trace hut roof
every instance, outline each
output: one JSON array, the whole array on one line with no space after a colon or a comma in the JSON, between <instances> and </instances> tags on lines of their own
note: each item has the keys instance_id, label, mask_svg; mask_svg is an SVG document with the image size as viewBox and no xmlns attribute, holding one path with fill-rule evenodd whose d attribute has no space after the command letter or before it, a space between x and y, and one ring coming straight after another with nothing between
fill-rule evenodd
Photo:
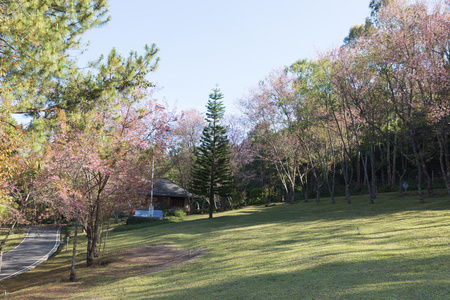
<instances>
[{"instance_id":1,"label":"hut roof","mask_svg":"<svg viewBox=\"0 0 450 300\"><path fill-rule=\"evenodd\" d=\"M154 184L153 195L156 196L179 197L184 198L190 197L197 198L199 197L189 192L182 187L176 184L170 180L165 178L156 178ZM147 193L150 194L150 191Z\"/></svg>"}]
</instances>

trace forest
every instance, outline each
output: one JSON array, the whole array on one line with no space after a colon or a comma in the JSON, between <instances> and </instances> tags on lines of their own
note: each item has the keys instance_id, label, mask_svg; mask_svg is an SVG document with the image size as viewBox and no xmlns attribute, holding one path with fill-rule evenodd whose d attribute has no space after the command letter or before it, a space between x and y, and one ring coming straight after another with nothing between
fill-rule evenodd
<instances>
[{"instance_id":1,"label":"forest","mask_svg":"<svg viewBox=\"0 0 450 300\"><path fill-rule=\"evenodd\" d=\"M235 188L232 202L223 199L216 205L225 209L248 204L261 204L279 201L293 202L298 199L319 201L326 194L334 204L336 194L345 196L347 202L351 204L351 194L368 193L368 203L375 203L376 193L386 191L398 191L399 197L407 188L417 190L418 201L425 202L424 197L433 195L433 187L446 188L450 197L449 121L450 37L448 2L444 5L431 5L424 2L412 3L401 1L378 2L371 1L372 13L364 25L352 27L342 47L325 51L313 59L301 59L291 65L272 72L237 102L243 114L229 117L225 121L229 136ZM183 116L187 125L173 131L176 146L171 148L166 166L167 174L182 183L189 182L189 171L202 126L201 116L189 110Z\"/></svg>"}]
</instances>

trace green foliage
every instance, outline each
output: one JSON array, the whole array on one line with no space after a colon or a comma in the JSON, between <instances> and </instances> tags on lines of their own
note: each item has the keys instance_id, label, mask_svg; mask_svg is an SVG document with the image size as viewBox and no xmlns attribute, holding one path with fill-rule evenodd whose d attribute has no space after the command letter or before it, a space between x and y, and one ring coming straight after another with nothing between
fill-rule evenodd
<instances>
[{"instance_id":1,"label":"green foliage","mask_svg":"<svg viewBox=\"0 0 450 300\"><path fill-rule=\"evenodd\" d=\"M225 109L221 100L223 96L219 89L215 88L209 96L206 116L207 126L204 128L201 139L201 144L197 149L195 154L196 160L191 172L191 191L196 194L202 196L206 196L210 198L210 203L213 203L215 195L226 197L231 195L232 191L231 187L232 181L230 166L230 156L228 140L225 127L222 126L220 122L224 114ZM212 217L212 210L213 204L210 207L210 217Z\"/></svg>"},{"instance_id":2,"label":"green foliage","mask_svg":"<svg viewBox=\"0 0 450 300\"><path fill-rule=\"evenodd\" d=\"M369 4L369 8L371 9L371 16L372 18L376 18L377 15L381 9L385 6L389 4L389 0L371 0Z\"/></svg>"},{"instance_id":3,"label":"green foliage","mask_svg":"<svg viewBox=\"0 0 450 300\"><path fill-rule=\"evenodd\" d=\"M3 251L4 253L12 249L19 244L20 244L27 234L28 228L25 226L21 226L19 225L14 228L7 240L4 246ZM6 235L10 228L6 227L0 227L0 237L2 238Z\"/></svg>"},{"instance_id":4,"label":"green foliage","mask_svg":"<svg viewBox=\"0 0 450 300\"><path fill-rule=\"evenodd\" d=\"M164 210L163 208L163 216L165 217L169 217L173 216L177 218L181 218L186 216L187 215L185 211L184 210L179 208L173 209L169 209L165 208Z\"/></svg>"},{"instance_id":5,"label":"green foliage","mask_svg":"<svg viewBox=\"0 0 450 300\"><path fill-rule=\"evenodd\" d=\"M152 218L142 217L132 216L130 216L127 218L126 225L132 225L145 223L149 223L153 221L153 219Z\"/></svg>"},{"instance_id":6,"label":"green foliage","mask_svg":"<svg viewBox=\"0 0 450 300\"><path fill-rule=\"evenodd\" d=\"M186 212L184 210L180 209L176 209L174 212L174 216L178 218L182 218L187 216Z\"/></svg>"},{"instance_id":7,"label":"green foliage","mask_svg":"<svg viewBox=\"0 0 450 300\"><path fill-rule=\"evenodd\" d=\"M139 55L135 52L131 52L129 58L124 58L113 49L104 61L102 56L95 62L90 63L88 72L78 67L73 55L73 50L85 51L79 39L87 30L106 23L109 19L108 14L107 0L68 0L64 1L34 0L6 0L0 2L0 48L0 92L3 104L11 106L11 111L35 117L53 118L57 110L76 111L89 111L95 109L105 110L113 108L110 102L118 92L124 93L136 87L147 87L152 85L143 77L157 67L158 60L155 56L159 49L154 45L145 47L145 55Z\"/></svg>"},{"instance_id":8,"label":"green foliage","mask_svg":"<svg viewBox=\"0 0 450 300\"><path fill-rule=\"evenodd\" d=\"M259 205L266 204L268 201L267 197L263 197L262 194L262 189L260 188L255 188L251 190L250 195L250 200L248 204L251 205Z\"/></svg>"},{"instance_id":9,"label":"green foliage","mask_svg":"<svg viewBox=\"0 0 450 300\"><path fill-rule=\"evenodd\" d=\"M250 194L250 198L252 199L259 198L257 197L261 198L262 194L262 189L260 188L255 188L251 190Z\"/></svg>"},{"instance_id":10,"label":"green foliage","mask_svg":"<svg viewBox=\"0 0 450 300\"><path fill-rule=\"evenodd\" d=\"M268 203L267 197L255 197L257 198L252 198L249 202L248 204L251 205L263 205Z\"/></svg>"}]
</instances>

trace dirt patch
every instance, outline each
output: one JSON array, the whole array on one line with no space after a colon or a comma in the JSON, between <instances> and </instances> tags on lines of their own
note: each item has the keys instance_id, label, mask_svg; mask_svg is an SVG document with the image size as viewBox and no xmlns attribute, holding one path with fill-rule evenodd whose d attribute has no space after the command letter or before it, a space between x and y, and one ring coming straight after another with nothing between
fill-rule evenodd
<instances>
[{"instance_id":1,"label":"dirt patch","mask_svg":"<svg viewBox=\"0 0 450 300\"><path fill-rule=\"evenodd\" d=\"M75 282L69 282L70 265L70 261L59 261L57 256L33 270L0 282L0 291L8 291L8 295L15 299L45 299L54 298L56 299L65 298L69 295L73 296L88 291L91 287L100 286L106 283L110 284L118 280L125 278L153 273L164 270L170 267L182 264L190 260L196 259L206 252L203 250L185 250L177 249L170 245L163 245L148 245L128 249L118 252L110 253L96 260L94 267L86 267L85 262L85 254L80 256L81 260L77 261Z\"/></svg>"},{"instance_id":2,"label":"dirt patch","mask_svg":"<svg viewBox=\"0 0 450 300\"><path fill-rule=\"evenodd\" d=\"M105 267L107 269L104 273L105 275L125 277L136 276L158 272L173 266L179 265L190 260L196 259L206 252L203 250L183 250L177 249L170 245L148 245L127 249L119 252L113 253L103 258L98 261L98 267L101 268Z\"/></svg>"}]
</instances>

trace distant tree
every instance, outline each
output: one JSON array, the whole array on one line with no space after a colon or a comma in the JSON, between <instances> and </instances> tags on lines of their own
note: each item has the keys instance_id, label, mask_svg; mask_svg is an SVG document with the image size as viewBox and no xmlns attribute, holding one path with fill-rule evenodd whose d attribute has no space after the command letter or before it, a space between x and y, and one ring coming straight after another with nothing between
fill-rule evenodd
<instances>
[{"instance_id":1,"label":"distant tree","mask_svg":"<svg viewBox=\"0 0 450 300\"><path fill-rule=\"evenodd\" d=\"M264 161L260 160L255 163L255 152L252 148L252 142L248 137L248 131L249 127L246 119L241 115L228 115L225 117L225 121L227 128L227 134L229 139L230 151L230 167L232 172L234 184L233 189L233 197L228 197L228 203L231 209L245 202L245 192L243 192L249 188L250 181L256 179L253 172L249 173L248 165L258 163L261 186L261 197L264 197L263 192L264 191L263 186L264 182L261 170L264 170Z\"/></svg>"},{"instance_id":2,"label":"distant tree","mask_svg":"<svg viewBox=\"0 0 450 300\"><path fill-rule=\"evenodd\" d=\"M368 18L366 18L365 23L364 25L355 25L350 28L348 36L344 38L344 45L353 47L358 39L364 36L367 36L369 32L373 26L372 21Z\"/></svg>"},{"instance_id":3,"label":"distant tree","mask_svg":"<svg viewBox=\"0 0 450 300\"><path fill-rule=\"evenodd\" d=\"M265 156L259 159L264 159L275 168L286 195L286 202L294 203L296 189L297 177L302 181L310 168L307 167L311 150L309 144L312 139L306 137L310 134L306 129L312 112L306 110L302 102L302 98L296 88L296 79L291 73L282 69L273 72L260 82L257 88L253 90L249 96L240 100L240 104L249 124L254 125L254 132L257 136L252 145L259 148L259 153Z\"/></svg>"},{"instance_id":4,"label":"distant tree","mask_svg":"<svg viewBox=\"0 0 450 300\"><path fill-rule=\"evenodd\" d=\"M345 46L353 47L358 39L363 36L368 37L370 32L378 22L378 15L380 11L389 4L389 0L370 0L369 7L371 11L370 17L366 17L365 24L361 25L355 25L350 28L349 33L343 40Z\"/></svg>"},{"instance_id":5,"label":"distant tree","mask_svg":"<svg viewBox=\"0 0 450 300\"><path fill-rule=\"evenodd\" d=\"M232 180L230 166L230 159L229 144L225 127L220 124L223 117L225 109L221 100L224 97L219 88L215 88L209 96L207 107L206 120L207 124L203 130L201 140L201 144L197 149L195 155L196 159L191 172L191 187L193 192L201 195L209 197L209 218L213 218L214 198L215 195L226 197L231 196L231 186Z\"/></svg>"},{"instance_id":6,"label":"distant tree","mask_svg":"<svg viewBox=\"0 0 450 300\"><path fill-rule=\"evenodd\" d=\"M379 12L381 9L389 4L389 0L371 0L369 6L369 7L371 10L371 17L376 19Z\"/></svg>"},{"instance_id":7,"label":"distant tree","mask_svg":"<svg viewBox=\"0 0 450 300\"><path fill-rule=\"evenodd\" d=\"M168 176L183 187L189 182L190 174L190 170L193 164L195 150L200 141L200 139L205 123L204 119L201 113L195 109L190 109L182 112L180 117L178 118L171 131L172 142L169 151L169 159L167 169Z\"/></svg>"}]
</instances>

